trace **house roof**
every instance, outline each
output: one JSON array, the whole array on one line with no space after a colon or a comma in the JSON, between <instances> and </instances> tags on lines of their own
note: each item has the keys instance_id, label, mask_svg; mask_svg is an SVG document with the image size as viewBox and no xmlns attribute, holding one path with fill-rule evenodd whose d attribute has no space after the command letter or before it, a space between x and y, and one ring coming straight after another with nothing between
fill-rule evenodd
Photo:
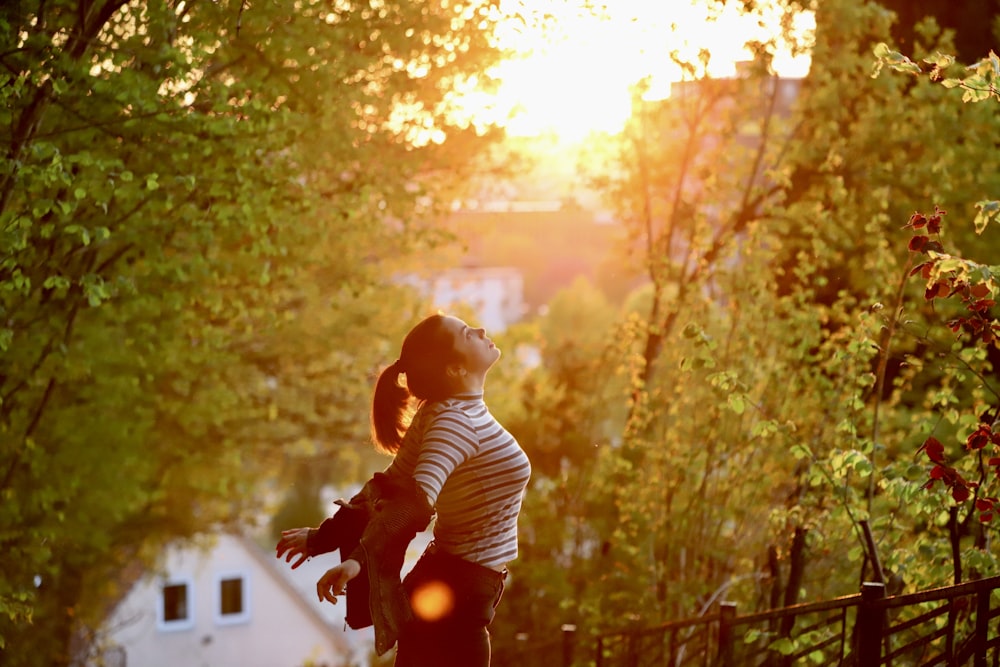
<instances>
[{"instance_id":1,"label":"house roof","mask_svg":"<svg viewBox=\"0 0 1000 667\"><path fill-rule=\"evenodd\" d=\"M317 607L306 600L304 591L292 584L286 571L290 571L290 566L270 553L265 552L256 542L244 535L236 534L230 534L254 559L261 567L265 571L272 575L273 580L305 614L324 627L331 640L335 644L338 651L343 654L351 653L356 647L348 641L343 632L336 630L336 620L323 614Z\"/></svg>"}]
</instances>

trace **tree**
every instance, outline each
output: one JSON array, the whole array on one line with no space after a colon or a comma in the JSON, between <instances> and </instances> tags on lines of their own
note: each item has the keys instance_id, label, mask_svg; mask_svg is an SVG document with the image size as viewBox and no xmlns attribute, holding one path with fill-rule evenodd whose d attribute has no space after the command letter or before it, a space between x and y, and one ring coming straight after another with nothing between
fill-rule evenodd
<instances>
[{"instance_id":1,"label":"tree","mask_svg":"<svg viewBox=\"0 0 1000 667\"><path fill-rule=\"evenodd\" d=\"M514 387L513 402L492 409L520 443L532 462L532 477L519 520L520 555L514 566L514 579L504 596L504 609L491 628L499 652L526 642L533 647L552 642L552 629L579 620L578 603L594 577L599 576L593 554L601 548L602 539L597 518L606 512L592 504L591 489L594 485L599 452L615 445L623 413L621 379L617 377L613 325L620 313L593 284L581 277L554 295L545 314L530 324L519 325L513 335L538 348L540 363L513 376L503 375L489 380L493 386ZM498 370L507 371L509 360ZM527 649L533 656L540 652Z\"/></svg>"},{"instance_id":2,"label":"tree","mask_svg":"<svg viewBox=\"0 0 1000 667\"><path fill-rule=\"evenodd\" d=\"M923 302L932 306L927 318L930 323L945 323L952 335L951 341L936 335L931 327L922 336L927 348L952 361L939 371L944 380L934 405L941 419L918 449L930 462L929 480L922 488L931 490L940 485L947 492L918 499L929 511L948 512L945 540L935 531L928 531L951 551L953 580L960 583L966 575L965 564L971 565L971 579L997 569L991 546L993 534L992 525L998 506L996 483L1000 437L993 432L1000 416L997 406L997 337L1000 327L993 313L997 298L996 267L947 252L944 232L946 211L936 206L932 214L913 213L906 226L912 233L908 248L918 260L908 276L924 281ZM997 81L1000 76L1000 64L995 53L965 68L956 67L955 57L940 52L922 59L924 67L882 43L875 47L876 77L885 66L939 83L946 89L960 89L965 104L1000 100ZM977 211L972 223L976 235L982 235L1000 211L1000 201L985 198L975 203ZM955 440L961 443L965 452L954 453Z\"/></svg>"},{"instance_id":3,"label":"tree","mask_svg":"<svg viewBox=\"0 0 1000 667\"><path fill-rule=\"evenodd\" d=\"M920 41L918 25L928 17L933 17L943 28L954 32L955 55L962 61L970 61L989 51L994 41L993 31L998 13L997 3L983 0L971 0L943 2L939 0L881 0L880 4L896 14L897 18L892 27L892 41L898 48L910 52Z\"/></svg>"},{"instance_id":4,"label":"tree","mask_svg":"<svg viewBox=\"0 0 1000 667\"><path fill-rule=\"evenodd\" d=\"M387 360L389 342L421 308L411 296L390 296L385 284L396 258L435 241L434 219L475 168L478 151L494 139L452 115L454 85L498 57L488 35L496 15L491 3L449 7L431 4L187 3L72 2L10 3L0 10L4 153L0 181L0 416L0 544L6 556L0 592L0 647L6 665L65 664L86 653L91 633L134 572L127 563L150 564L164 542L251 519L260 508L260 484L293 460L335 441L363 439L366 376Z\"/></svg>"},{"instance_id":5,"label":"tree","mask_svg":"<svg viewBox=\"0 0 1000 667\"><path fill-rule=\"evenodd\" d=\"M791 103L769 70L769 45L760 45L757 65L736 81L695 81L661 104L640 104L624 137L617 177L602 183L634 233L634 259L648 270L649 283L630 322L619 322L620 359L629 383L629 417L619 447L606 448L597 464L591 506L608 508L589 523L608 543L592 556L600 575L579 596L584 621L589 627L652 622L704 612L722 595L755 608L852 593L861 577L876 576L862 534L864 522L871 526L893 585L942 584L942 545L925 538L937 518L928 506L911 502L923 481L909 443L936 420L932 406L941 393L936 381L955 382L945 369L922 375L925 342L909 334L925 324L927 312L899 316L907 291L908 256L894 241L918 198L930 197L953 209L995 188L995 169L961 169L961 165L994 165L994 151L968 137L996 131L995 113L940 103L948 91L929 83L870 77L872 47L889 36L891 15L869 3L841 0L818 5L812 68ZM922 27L921 53L950 44L930 22ZM972 247L972 233L955 236L959 247ZM699 63L691 63L691 77L699 77Z\"/></svg>"}]
</instances>

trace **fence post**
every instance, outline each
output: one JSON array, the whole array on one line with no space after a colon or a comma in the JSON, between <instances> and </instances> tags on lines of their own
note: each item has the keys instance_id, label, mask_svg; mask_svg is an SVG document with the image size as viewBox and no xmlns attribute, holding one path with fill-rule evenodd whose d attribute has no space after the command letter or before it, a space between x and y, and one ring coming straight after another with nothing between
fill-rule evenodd
<instances>
[{"instance_id":1,"label":"fence post","mask_svg":"<svg viewBox=\"0 0 1000 667\"><path fill-rule=\"evenodd\" d=\"M868 666L879 666L881 658L881 646L883 637L885 614L884 610L876 607L875 603L885 597L885 584L880 582L863 582L861 592L862 596L856 620L858 643L859 660L858 664Z\"/></svg>"},{"instance_id":2,"label":"fence post","mask_svg":"<svg viewBox=\"0 0 1000 667\"><path fill-rule=\"evenodd\" d=\"M561 626L562 636L562 651L563 667L571 667L573 656L574 641L576 628L575 624L564 624Z\"/></svg>"},{"instance_id":3,"label":"fence post","mask_svg":"<svg viewBox=\"0 0 1000 667\"><path fill-rule=\"evenodd\" d=\"M987 667L987 654L988 626L990 611L990 601L992 590L988 589L982 589L977 592L976 597L977 607L976 611L974 667Z\"/></svg>"},{"instance_id":4,"label":"fence post","mask_svg":"<svg viewBox=\"0 0 1000 667\"><path fill-rule=\"evenodd\" d=\"M716 663L720 667L732 667L733 663L733 653L734 635L732 622L736 615L736 605L734 602L722 601L719 606L718 658Z\"/></svg>"}]
</instances>

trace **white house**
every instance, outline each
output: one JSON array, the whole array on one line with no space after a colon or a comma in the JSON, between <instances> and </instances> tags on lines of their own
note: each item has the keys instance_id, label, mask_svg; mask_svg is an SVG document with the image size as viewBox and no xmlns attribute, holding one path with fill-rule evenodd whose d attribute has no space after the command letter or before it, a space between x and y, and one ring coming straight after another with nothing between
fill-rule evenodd
<instances>
[{"instance_id":1,"label":"white house","mask_svg":"<svg viewBox=\"0 0 1000 667\"><path fill-rule=\"evenodd\" d=\"M336 605L318 601L314 584L326 570L340 562L336 552L309 559L293 571L289 565L248 538L225 534L215 536L209 549L192 546L168 548L161 569L138 582L114 611L104 628L108 639L105 664L126 667L360 667L369 665L375 647L372 627L356 630L346 627L344 599ZM427 530L417 535L407 551L401 575L408 573L432 537Z\"/></svg>"},{"instance_id":2,"label":"white house","mask_svg":"<svg viewBox=\"0 0 1000 667\"><path fill-rule=\"evenodd\" d=\"M114 653L129 667L341 667L367 665L371 642L370 633L344 629L343 617L345 604L320 603L315 594L315 582L324 570L339 561L334 555L327 559L314 558L292 573L289 565L245 538L222 534L208 551L194 547L168 549L161 573L153 573L137 583L117 607L105 627Z\"/></svg>"},{"instance_id":3,"label":"white house","mask_svg":"<svg viewBox=\"0 0 1000 667\"><path fill-rule=\"evenodd\" d=\"M430 299L435 307L447 310L456 305L462 305L471 309L475 314L476 321L472 324L484 327L489 331L499 332L522 319L527 308L524 299L523 276L519 270L509 267L470 267L441 270L429 275L410 274L400 277L400 282L413 286Z\"/></svg>"}]
</instances>

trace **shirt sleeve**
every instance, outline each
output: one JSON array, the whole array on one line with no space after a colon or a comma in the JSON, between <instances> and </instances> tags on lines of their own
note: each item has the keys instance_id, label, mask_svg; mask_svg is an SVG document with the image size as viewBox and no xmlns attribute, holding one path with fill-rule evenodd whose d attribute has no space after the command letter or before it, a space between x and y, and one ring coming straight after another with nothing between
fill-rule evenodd
<instances>
[{"instance_id":1,"label":"shirt sleeve","mask_svg":"<svg viewBox=\"0 0 1000 667\"><path fill-rule=\"evenodd\" d=\"M479 440L469 418L463 411L456 409L445 409L432 417L424 433L423 440L413 476L417 484L425 493L432 506L436 504L438 496L449 476L462 464L474 456L478 450Z\"/></svg>"}]
</instances>

